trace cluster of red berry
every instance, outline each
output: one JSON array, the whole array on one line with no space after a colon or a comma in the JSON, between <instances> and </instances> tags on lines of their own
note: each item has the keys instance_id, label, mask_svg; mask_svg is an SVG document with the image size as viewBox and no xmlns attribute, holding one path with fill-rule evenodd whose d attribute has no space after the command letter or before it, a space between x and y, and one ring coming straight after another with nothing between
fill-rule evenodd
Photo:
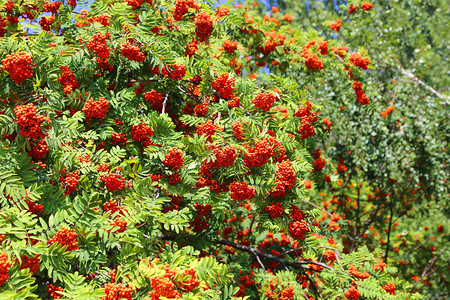
<instances>
[{"instance_id":1,"label":"cluster of red berry","mask_svg":"<svg viewBox=\"0 0 450 300\"><path fill-rule=\"evenodd\" d=\"M28 211L31 213L38 215L43 211L44 206L35 202L29 200L25 200L28 206Z\"/></svg>"},{"instance_id":2,"label":"cluster of red berry","mask_svg":"<svg viewBox=\"0 0 450 300\"><path fill-rule=\"evenodd\" d=\"M291 190L295 184L296 177L296 173L294 169L291 167L292 163L288 160L286 160L282 162L277 164L277 168L278 168L276 176L277 176L276 182L283 185L286 189Z\"/></svg>"},{"instance_id":3,"label":"cluster of red berry","mask_svg":"<svg viewBox=\"0 0 450 300\"><path fill-rule=\"evenodd\" d=\"M147 101L151 104L153 109L157 111L162 111L163 98L161 94L156 91L156 90L153 89L143 94L144 97L146 101Z\"/></svg>"},{"instance_id":4,"label":"cluster of red berry","mask_svg":"<svg viewBox=\"0 0 450 300\"><path fill-rule=\"evenodd\" d=\"M236 123L232 123L232 128L234 132L234 136L237 140L241 141L243 140L242 129L242 124L239 122L234 122Z\"/></svg>"},{"instance_id":5,"label":"cluster of red berry","mask_svg":"<svg viewBox=\"0 0 450 300\"><path fill-rule=\"evenodd\" d=\"M70 251L74 250L79 249L78 244L77 237L77 233L73 230L64 227L60 227L62 228L47 242L51 245L57 242L64 246L67 246L66 251Z\"/></svg>"},{"instance_id":6,"label":"cluster of red berry","mask_svg":"<svg viewBox=\"0 0 450 300\"><path fill-rule=\"evenodd\" d=\"M10 74L12 80L18 85L19 85L24 81L29 78L33 75L32 65L33 61L31 55L27 53L22 51L17 54L11 53L13 54L8 55L2 60L3 68L6 71Z\"/></svg>"},{"instance_id":7,"label":"cluster of red berry","mask_svg":"<svg viewBox=\"0 0 450 300\"><path fill-rule=\"evenodd\" d=\"M22 254L21 258L22 262L19 269L26 269L28 268L30 272L34 274L35 273L39 271L40 265L40 256L36 254L34 257L23 256Z\"/></svg>"},{"instance_id":8,"label":"cluster of red berry","mask_svg":"<svg viewBox=\"0 0 450 300\"><path fill-rule=\"evenodd\" d=\"M206 41L210 36L212 32L213 28L213 22L211 18L208 13L204 12L200 12L197 16L195 22L196 29L196 34L200 41Z\"/></svg>"},{"instance_id":9,"label":"cluster of red berry","mask_svg":"<svg viewBox=\"0 0 450 300\"><path fill-rule=\"evenodd\" d=\"M34 158L37 159L43 158L48 152L49 150L45 139L41 139L39 140L30 140L30 150L28 153L29 156Z\"/></svg>"},{"instance_id":10,"label":"cluster of red berry","mask_svg":"<svg viewBox=\"0 0 450 300\"><path fill-rule=\"evenodd\" d=\"M340 172L344 172L348 170L348 167L344 165L343 160L342 158L339 158L338 166L337 167L337 171Z\"/></svg>"},{"instance_id":11,"label":"cluster of red berry","mask_svg":"<svg viewBox=\"0 0 450 300\"><path fill-rule=\"evenodd\" d=\"M311 112L312 106L307 100L305 103L305 107L301 106L298 110L294 115L294 116L302 118L301 119L301 124L298 132L301 133L301 138L302 140L314 135L315 135L314 125L311 125L312 123L317 122L317 114Z\"/></svg>"},{"instance_id":12,"label":"cluster of red berry","mask_svg":"<svg viewBox=\"0 0 450 300\"><path fill-rule=\"evenodd\" d=\"M58 80L61 84L63 87L64 92L66 95L68 94L79 86L79 84L77 81L75 76L70 70L67 66L61 66L62 73L59 77Z\"/></svg>"},{"instance_id":13,"label":"cluster of red berry","mask_svg":"<svg viewBox=\"0 0 450 300\"><path fill-rule=\"evenodd\" d=\"M220 148L216 146L210 146L209 148L213 150L213 153L215 157L215 161L209 160L211 161L204 160L202 166L200 166L200 170L199 174L209 177L213 177L212 170L214 169L218 169L222 167L226 168L233 165L237 156L235 148L230 146L227 146Z\"/></svg>"},{"instance_id":14,"label":"cluster of red berry","mask_svg":"<svg viewBox=\"0 0 450 300\"><path fill-rule=\"evenodd\" d=\"M141 7L141 6L144 1L145 0L125 0L125 1L128 5L132 6L133 11L134 10Z\"/></svg>"},{"instance_id":15,"label":"cluster of red berry","mask_svg":"<svg viewBox=\"0 0 450 300\"><path fill-rule=\"evenodd\" d=\"M268 111L271 109L273 104L277 99L275 95L269 92L265 93L258 93L255 97L251 102L255 107L259 108L264 111Z\"/></svg>"},{"instance_id":16,"label":"cluster of red berry","mask_svg":"<svg viewBox=\"0 0 450 300\"><path fill-rule=\"evenodd\" d=\"M362 89L363 84L356 81L354 81L352 88L354 89L356 94L357 100L358 101L362 104L365 105L370 103L370 101L365 94Z\"/></svg>"},{"instance_id":17,"label":"cluster of red berry","mask_svg":"<svg viewBox=\"0 0 450 300\"><path fill-rule=\"evenodd\" d=\"M168 299L178 299L182 297L182 295L176 288L175 283L169 279L173 276L168 277L168 273L167 273L163 276L157 276L152 278L151 280L151 284L152 288L154 291L149 292L149 296L151 296L151 299L160 299L160 297L164 297Z\"/></svg>"},{"instance_id":18,"label":"cluster of red berry","mask_svg":"<svg viewBox=\"0 0 450 300\"><path fill-rule=\"evenodd\" d=\"M179 206L179 205L183 200L182 196L178 196L172 195L171 194L167 192L167 194L171 200L167 205L163 207L162 212L165 213L170 212L168 211L178 210Z\"/></svg>"},{"instance_id":19,"label":"cluster of red berry","mask_svg":"<svg viewBox=\"0 0 450 300\"><path fill-rule=\"evenodd\" d=\"M106 14L102 15L96 16L92 18L87 19L89 20L87 21L91 23L97 22L101 24L106 27L106 26L110 26L110 21L109 23L110 16Z\"/></svg>"},{"instance_id":20,"label":"cluster of red berry","mask_svg":"<svg viewBox=\"0 0 450 300\"><path fill-rule=\"evenodd\" d=\"M94 52L101 58L105 60L109 57L111 48L107 47L106 44L107 39L110 39L111 35L109 32L103 35L101 33L95 34L87 44L87 48Z\"/></svg>"},{"instance_id":21,"label":"cluster of red berry","mask_svg":"<svg viewBox=\"0 0 450 300\"><path fill-rule=\"evenodd\" d=\"M361 5L361 9L362 7L365 11L369 11L373 6L373 3L369 2L362 2ZM358 5L350 5L349 8L348 12L349 14L353 14L359 7Z\"/></svg>"},{"instance_id":22,"label":"cluster of red berry","mask_svg":"<svg viewBox=\"0 0 450 300\"><path fill-rule=\"evenodd\" d=\"M176 0L175 3L175 10L173 15L175 20L178 21L182 19L184 15L188 12L189 8L192 8L198 11L199 7L197 3L193 0Z\"/></svg>"},{"instance_id":23,"label":"cluster of red berry","mask_svg":"<svg viewBox=\"0 0 450 300\"><path fill-rule=\"evenodd\" d=\"M340 31L340 27L342 26L342 21L339 19L337 19L336 22L335 22L331 24L330 23L330 28L338 32Z\"/></svg>"},{"instance_id":24,"label":"cluster of red berry","mask_svg":"<svg viewBox=\"0 0 450 300\"><path fill-rule=\"evenodd\" d=\"M109 202L105 202L103 205L103 208L105 212L109 212L110 214L114 214L115 212L120 211L121 216L122 215L128 210L123 206L118 206L118 204L116 200L110 200Z\"/></svg>"},{"instance_id":25,"label":"cluster of red berry","mask_svg":"<svg viewBox=\"0 0 450 300\"><path fill-rule=\"evenodd\" d=\"M75 191L78 183L78 179L80 178L78 169L77 171L67 174L64 180L65 186L65 194L68 195Z\"/></svg>"},{"instance_id":26,"label":"cluster of red berry","mask_svg":"<svg viewBox=\"0 0 450 300\"><path fill-rule=\"evenodd\" d=\"M383 289L388 293L394 295L396 295L395 291L396 289L396 285L392 282L382 286Z\"/></svg>"},{"instance_id":27,"label":"cluster of red berry","mask_svg":"<svg viewBox=\"0 0 450 300\"><path fill-rule=\"evenodd\" d=\"M299 221L293 221L295 222L289 224L289 232L291 236L295 239L299 241L302 241L305 237L305 235L309 232L309 228L308 225L305 220L301 220Z\"/></svg>"},{"instance_id":28,"label":"cluster of red berry","mask_svg":"<svg viewBox=\"0 0 450 300\"><path fill-rule=\"evenodd\" d=\"M175 147L171 149L170 149L168 154L166 156L162 163L165 166L175 170L176 170L177 172L184 162L183 156L183 152L179 149Z\"/></svg>"},{"instance_id":29,"label":"cluster of red berry","mask_svg":"<svg viewBox=\"0 0 450 300\"><path fill-rule=\"evenodd\" d=\"M51 26L53 23L55 19L55 17L54 16L50 16L48 17L42 17L40 21L39 20L39 25L40 25L42 30L46 31L50 31L51 30Z\"/></svg>"},{"instance_id":30,"label":"cluster of red berry","mask_svg":"<svg viewBox=\"0 0 450 300\"><path fill-rule=\"evenodd\" d=\"M197 128L196 133L199 135L203 135L207 137L207 141L210 142L212 142L212 137L216 132L217 131L223 131L223 128L217 124L213 124L212 120L208 120L206 123L202 123L197 125Z\"/></svg>"},{"instance_id":31,"label":"cluster of red berry","mask_svg":"<svg viewBox=\"0 0 450 300\"><path fill-rule=\"evenodd\" d=\"M348 52L348 48L344 46L339 46L337 47L332 47L332 51L341 58L343 59L345 56L345 54L343 54Z\"/></svg>"},{"instance_id":32,"label":"cluster of red berry","mask_svg":"<svg viewBox=\"0 0 450 300\"><path fill-rule=\"evenodd\" d=\"M275 202L270 205L265 207L264 210L269 213L270 217L274 219L281 217L284 213L283 207L281 203L279 202Z\"/></svg>"},{"instance_id":33,"label":"cluster of red berry","mask_svg":"<svg viewBox=\"0 0 450 300\"><path fill-rule=\"evenodd\" d=\"M198 46L198 41L194 40L186 45L186 50L184 54L186 56L190 58L194 57L197 52L199 51Z\"/></svg>"},{"instance_id":34,"label":"cluster of red berry","mask_svg":"<svg viewBox=\"0 0 450 300\"><path fill-rule=\"evenodd\" d=\"M50 122L49 118L37 114L37 110L33 103L25 105L18 105L15 109L14 107L14 112L17 117L15 121L19 126L19 134L25 137L28 137L34 139L44 138L46 135L42 132L41 125L44 121Z\"/></svg>"},{"instance_id":35,"label":"cluster of red berry","mask_svg":"<svg viewBox=\"0 0 450 300\"><path fill-rule=\"evenodd\" d=\"M245 290L246 288L250 288L255 284L255 280L252 279L252 278L254 274L255 273L251 272L249 274L244 276L240 276L240 280L241 284L239 286L239 291L233 296L238 297L244 297L245 295ZM240 271L240 275L242 272L243 271Z\"/></svg>"},{"instance_id":36,"label":"cluster of red berry","mask_svg":"<svg viewBox=\"0 0 450 300\"><path fill-rule=\"evenodd\" d=\"M104 182L106 187L108 191L114 191L123 189L125 186L123 177L122 179L120 175L121 174L111 173L110 174L102 176L100 176L100 180Z\"/></svg>"},{"instance_id":37,"label":"cluster of red berry","mask_svg":"<svg viewBox=\"0 0 450 300\"><path fill-rule=\"evenodd\" d=\"M111 137L111 141L113 145L126 145L127 142L127 138L125 133L119 133L113 132Z\"/></svg>"},{"instance_id":38,"label":"cluster of red berry","mask_svg":"<svg viewBox=\"0 0 450 300\"><path fill-rule=\"evenodd\" d=\"M163 75L168 77L174 80L182 80L185 75L186 71L186 67L182 64L170 64L163 68L162 73Z\"/></svg>"},{"instance_id":39,"label":"cluster of red berry","mask_svg":"<svg viewBox=\"0 0 450 300\"><path fill-rule=\"evenodd\" d=\"M222 6L218 8L216 13L217 19L219 19L220 18L228 15L230 11L230 8L226 6Z\"/></svg>"},{"instance_id":40,"label":"cluster of red berry","mask_svg":"<svg viewBox=\"0 0 450 300\"><path fill-rule=\"evenodd\" d=\"M62 3L60 2L53 2L51 3L49 2L47 0L42 8L42 11L47 12L54 13L52 14L57 14L60 6L61 6Z\"/></svg>"},{"instance_id":41,"label":"cluster of red berry","mask_svg":"<svg viewBox=\"0 0 450 300\"><path fill-rule=\"evenodd\" d=\"M132 294L134 290L132 287L118 283L106 283L104 286L104 291L106 295L105 297L101 297L100 299L105 300L113 300L124 299L131 300L132 298Z\"/></svg>"},{"instance_id":42,"label":"cluster of red berry","mask_svg":"<svg viewBox=\"0 0 450 300\"><path fill-rule=\"evenodd\" d=\"M353 14L358 8L359 10L359 6L357 5L350 5L349 8L348 12L349 14Z\"/></svg>"},{"instance_id":43,"label":"cluster of red berry","mask_svg":"<svg viewBox=\"0 0 450 300\"><path fill-rule=\"evenodd\" d=\"M327 261L334 261L336 260L336 256L335 251L331 250L326 250L324 253L324 260Z\"/></svg>"},{"instance_id":44,"label":"cluster of red berry","mask_svg":"<svg viewBox=\"0 0 450 300\"><path fill-rule=\"evenodd\" d=\"M277 185L271 193L271 196L275 198L281 198L285 196L286 190L291 190L295 184L296 178L296 174L295 170L291 166L291 161L287 160L277 164L277 177L276 181Z\"/></svg>"},{"instance_id":45,"label":"cluster of red berry","mask_svg":"<svg viewBox=\"0 0 450 300\"><path fill-rule=\"evenodd\" d=\"M194 207L196 211L196 216L193 221L190 222L191 227L192 231L196 232L200 232L207 228L209 224L205 222L210 218L210 212L212 208L212 206L208 204L202 204L196 203L195 202Z\"/></svg>"},{"instance_id":46,"label":"cluster of red berry","mask_svg":"<svg viewBox=\"0 0 450 300\"><path fill-rule=\"evenodd\" d=\"M248 148L248 152L245 154L244 159L244 164L249 168L257 167L263 165L274 155L274 151L272 147L266 139L264 139L256 142L253 149L252 148Z\"/></svg>"},{"instance_id":47,"label":"cluster of red berry","mask_svg":"<svg viewBox=\"0 0 450 300\"><path fill-rule=\"evenodd\" d=\"M292 207L291 205L289 216L295 221L300 221L304 219L304 215L300 208L296 207L298 206L293 205Z\"/></svg>"},{"instance_id":48,"label":"cluster of red berry","mask_svg":"<svg viewBox=\"0 0 450 300\"><path fill-rule=\"evenodd\" d=\"M46 1L42 9L45 12L49 12L54 14L58 13L58 11L62 3L58 2L54 2L50 3L51 2Z\"/></svg>"},{"instance_id":49,"label":"cluster of red berry","mask_svg":"<svg viewBox=\"0 0 450 300\"><path fill-rule=\"evenodd\" d=\"M7 32L6 25L7 27L7 18L5 18L2 16L0 16L0 37L4 37L4 36Z\"/></svg>"},{"instance_id":50,"label":"cluster of red berry","mask_svg":"<svg viewBox=\"0 0 450 300\"><path fill-rule=\"evenodd\" d=\"M388 115L393 111L396 109L391 105L387 107L385 111L384 111L379 114L384 118L388 117L386 116Z\"/></svg>"},{"instance_id":51,"label":"cluster of red berry","mask_svg":"<svg viewBox=\"0 0 450 300\"><path fill-rule=\"evenodd\" d=\"M319 58L318 54L310 52L310 48L311 48L316 44L316 40L312 40L303 47L301 57L305 58L305 64L309 69L314 70L319 70L324 68L322 61Z\"/></svg>"},{"instance_id":52,"label":"cluster of red berry","mask_svg":"<svg viewBox=\"0 0 450 300\"><path fill-rule=\"evenodd\" d=\"M370 274L366 272L362 272L358 271L357 267L352 264L349 268L349 274L355 277L363 280L369 278L370 276Z\"/></svg>"},{"instance_id":53,"label":"cluster of red berry","mask_svg":"<svg viewBox=\"0 0 450 300\"><path fill-rule=\"evenodd\" d=\"M107 113L109 106L109 104L105 97L100 97L98 101L94 101L91 97L85 104L82 110L82 112L86 115L86 119L88 123L93 118L102 119Z\"/></svg>"},{"instance_id":54,"label":"cluster of red berry","mask_svg":"<svg viewBox=\"0 0 450 300\"><path fill-rule=\"evenodd\" d=\"M51 298L55 299L59 299L63 297L64 296L60 293L58 293L63 291L63 288L61 287L57 287L52 284L48 284L50 285L47 285L47 290L50 295Z\"/></svg>"},{"instance_id":55,"label":"cluster of red berry","mask_svg":"<svg viewBox=\"0 0 450 300\"><path fill-rule=\"evenodd\" d=\"M0 252L0 286L4 284L9 278L9 274L10 268L12 264L8 259L7 254L4 252Z\"/></svg>"},{"instance_id":56,"label":"cluster of red berry","mask_svg":"<svg viewBox=\"0 0 450 300\"><path fill-rule=\"evenodd\" d=\"M120 227L113 232L115 232L120 233L125 231L127 227L127 222L125 220L118 218L120 217L115 217L114 220L111 221L110 225L116 227Z\"/></svg>"},{"instance_id":57,"label":"cluster of red berry","mask_svg":"<svg viewBox=\"0 0 450 300\"><path fill-rule=\"evenodd\" d=\"M149 292L149 296L154 300L161 299L160 297L167 299L179 299L183 296L182 293L187 293L191 292L200 285L201 281L196 278L196 269L186 269L182 271L174 270L170 269L170 265L164 265L162 271L157 273L159 274L163 273L152 278L151 279L151 286L153 290ZM159 259L155 259L154 262L159 262Z\"/></svg>"},{"instance_id":58,"label":"cluster of red berry","mask_svg":"<svg viewBox=\"0 0 450 300\"><path fill-rule=\"evenodd\" d=\"M223 46L224 50L228 53L232 53L236 50L238 45L238 41L232 41L228 39L223 42Z\"/></svg>"},{"instance_id":59,"label":"cluster of red berry","mask_svg":"<svg viewBox=\"0 0 450 300\"><path fill-rule=\"evenodd\" d=\"M209 107L208 103L200 103L202 104L197 104L194 109L195 114L198 116L205 116L207 115L208 107Z\"/></svg>"},{"instance_id":60,"label":"cluster of red berry","mask_svg":"<svg viewBox=\"0 0 450 300\"><path fill-rule=\"evenodd\" d=\"M375 264L375 271L379 271L379 269L382 273L384 270L384 268L388 265L385 262L381 261L379 263Z\"/></svg>"},{"instance_id":61,"label":"cluster of red berry","mask_svg":"<svg viewBox=\"0 0 450 300\"><path fill-rule=\"evenodd\" d=\"M270 282L268 289L269 290L266 290L264 294L268 299L273 300L277 299L278 300L293 300L295 295L294 290L294 286L290 285L285 288L281 284L281 289L279 283L277 282L276 278L272 278ZM281 290L279 294L278 293L279 288Z\"/></svg>"},{"instance_id":62,"label":"cluster of red berry","mask_svg":"<svg viewBox=\"0 0 450 300\"><path fill-rule=\"evenodd\" d=\"M168 181L170 185L175 185L181 182L182 180L179 173L175 173L169 176L168 177Z\"/></svg>"},{"instance_id":63,"label":"cluster of red berry","mask_svg":"<svg viewBox=\"0 0 450 300\"><path fill-rule=\"evenodd\" d=\"M182 292L187 293L192 292L196 287L200 285L201 281L195 278L196 270L194 269L187 269L183 271L183 277L181 278L185 279L181 282L179 282L179 288Z\"/></svg>"},{"instance_id":64,"label":"cluster of red berry","mask_svg":"<svg viewBox=\"0 0 450 300\"><path fill-rule=\"evenodd\" d=\"M355 66L359 67L364 70L367 70L370 63L370 61L368 58L364 58L358 53L352 53L349 59L350 62Z\"/></svg>"},{"instance_id":65,"label":"cluster of red berry","mask_svg":"<svg viewBox=\"0 0 450 300\"><path fill-rule=\"evenodd\" d=\"M360 297L360 293L356 287L354 286L352 286L349 290L345 291L345 297L348 299L358 300Z\"/></svg>"},{"instance_id":66,"label":"cluster of red berry","mask_svg":"<svg viewBox=\"0 0 450 300\"><path fill-rule=\"evenodd\" d=\"M138 86L134 91L136 95L140 95L142 94L144 89L146 85L145 83L141 82L140 83L139 81Z\"/></svg>"},{"instance_id":67,"label":"cluster of red berry","mask_svg":"<svg viewBox=\"0 0 450 300\"><path fill-rule=\"evenodd\" d=\"M320 41L318 44L317 48L321 54L322 55L324 56L327 55L328 51L328 42L326 41Z\"/></svg>"},{"instance_id":68,"label":"cluster of red berry","mask_svg":"<svg viewBox=\"0 0 450 300\"><path fill-rule=\"evenodd\" d=\"M146 55L142 52L141 53L140 48L131 44L127 41L121 47L121 54L125 57L132 61L141 62L143 62L145 59Z\"/></svg>"},{"instance_id":69,"label":"cluster of red berry","mask_svg":"<svg viewBox=\"0 0 450 300\"><path fill-rule=\"evenodd\" d=\"M248 186L247 182L243 181L244 182L235 181L231 183L230 184L230 197L235 201L242 201L248 199L248 200L252 199L255 195L255 188Z\"/></svg>"},{"instance_id":70,"label":"cluster of red berry","mask_svg":"<svg viewBox=\"0 0 450 300\"><path fill-rule=\"evenodd\" d=\"M373 3L369 2L363 2L362 1L361 6L365 11L369 11L373 6Z\"/></svg>"},{"instance_id":71,"label":"cluster of red berry","mask_svg":"<svg viewBox=\"0 0 450 300\"><path fill-rule=\"evenodd\" d=\"M130 131L133 140L137 142L143 142L144 146L148 146L152 145L152 140L151 142L150 136L154 136L154 131L144 123L142 123L138 125L132 125L131 128L131 133Z\"/></svg>"},{"instance_id":72,"label":"cluster of red berry","mask_svg":"<svg viewBox=\"0 0 450 300\"><path fill-rule=\"evenodd\" d=\"M227 104L230 109L239 107L240 105L240 97L233 96L232 99L227 102Z\"/></svg>"},{"instance_id":73,"label":"cluster of red berry","mask_svg":"<svg viewBox=\"0 0 450 300\"><path fill-rule=\"evenodd\" d=\"M230 99L233 97L233 93L234 89L235 79L230 77L228 73L224 73L220 75L211 83L213 88L220 96L221 97L225 99Z\"/></svg>"},{"instance_id":74,"label":"cluster of red berry","mask_svg":"<svg viewBox=\"0 0 450 300\"><path fill-rule=\"evenodd\" d=\"M313 155L316 159L314 162L314 172L319 172L324 168L326 161L325 159L321 159L321 152L319 148L318 147L315 151L314 155Z\"/></svg>"},{"instance_id":75,"label":"cluster of red berry","mask_svg":"<svg viewBox=\"0 0 450 300\"><path fill-rule=\"evenodd\" d=\"M264 42L264 47L260 46L258 47L258 51L262 53L266 56L268 56L274 51L277 46L279 46L283 45L286 38L285 34L280 34L273 32L267 32L264 34L270 38Z\"/></svg>"}]
</instances>

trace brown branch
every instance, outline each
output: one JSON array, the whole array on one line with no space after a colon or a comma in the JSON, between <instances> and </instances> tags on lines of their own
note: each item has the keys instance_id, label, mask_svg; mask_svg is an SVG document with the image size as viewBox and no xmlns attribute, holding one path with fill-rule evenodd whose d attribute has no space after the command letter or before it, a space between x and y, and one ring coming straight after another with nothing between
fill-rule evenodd
<instances>
[{"instance_id":1,"label":"brown branch","mask_svg":"<svg viewBox=\"0 0 450 300\"><path fill-rule=\"evenodd\" d=\"M313 206L324 212L330 216L332 216L332 214L319 206L313 203L303 199L300 199L300 200Z\"/></svg>"},{"instance_id":2,"label":"brown branch","mask_svg":"<svg viewBox=\"0 0 450 300\"><path fill-rule=\"evenodd\" d=\"M431 260L430 264L427 265L423 271L420 278L418 280L413 286L410 290L411 293L417 285L418 284L420 283L423 278L427 276L432 274L435 270L433 270L427 274L428 271L439 257L444 251L446 249L443 249L442 251Z\"/></svg>"},{"instance_id":3,"label":"brown branch","mask_svg":"<svg viewBox=\"0 0 450 300\"><path fill-rule=\"evenodd\" d=\"M230 246L236 249L249 253L254 254L254 255L278 262L284 265L290 266L297 269L311 269L307 266L303 266L308 264L317 265L327 269L334 270L333 268L325 264L319 262L311 261L292 261L286 260L277 256L272 255L253 248L235 243L224 239L219 239L217 242L220 244Z\"/></svg>"},{"instance_id":4,"label":"brown branch","mask_svg":"<svg viewBox=\"0 0 450 300\"><path fill-rule=\"evenodd\" d=\"M408 72L402 68L400 71L401 74L404 75L409 78L416 82L420 85L424 87L426 89L431 92L439 98L442 99L446 99L447 97L443 95L434 89L418 78L413 74L409 72ZM395 71L399 71L393 68L391 70L395 72ZM450 104L447 102L445 102L445 104Z\"/></svg>"}]
</instances>

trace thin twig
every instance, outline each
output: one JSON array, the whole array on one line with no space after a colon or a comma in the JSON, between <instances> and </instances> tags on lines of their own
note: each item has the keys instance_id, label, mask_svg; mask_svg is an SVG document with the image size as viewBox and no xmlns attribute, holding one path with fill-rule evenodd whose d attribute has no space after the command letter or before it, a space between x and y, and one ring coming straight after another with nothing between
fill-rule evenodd
<instances>
[{"instance_id":1,"label":"thin twig","mask_svg":"<svg viewBox=\"0 0 450 300\"><path fill-rule=\"evenodd\" d=\"M402 68L400 71L400 73L404 75L413 80L426 89L431 92L439 98L442 99L448 98L446 97L434 89L418 78L413 74L407 71ZM398 71L397 69L391 68L392 71ZM447 102L445 102L446 105L450 104Z\"/></svg>"},{"instance_id":2,"label":"thin twig","mask_svg":"<svg viewBox=\"0 0 450 300\"><path fill-rule=\"evenodd\" d=\"M319 209L324 212L330 216L332 216L332 214L324 209L315 204L303 199L301 199L302 201L311 205Z\"/></svg>"},{"instance_id":3,"label":"thin twig","mask_svg":"<svg viewBox=\"0 0 450 300\"><path fill-rule=\"evenodd\" d=\"M420 278L418 280L413 286L410 290L411 293L417 285L418 284L419 284L424 277L433 273L435 271L431 271L433 272L427 274L427 272L431 267L437 259L444 251L446 249L443 249L442 251L431 260L430 264L427 265L422 273Z\"/></svg>"},{"instance_id":4,"label":"thin twig","mask_svg":"<svg viewBox=\"0 0 450 300\"><path fill-rule=\"evenodd\" d=\"M317 246L320 248L326 248L334 251L336 255L336 259L338 264L343 272L345 272L345 271L340 262L339 257L343 258L341 254L337 251L337 249L325 246Z\"/></svg>"},{"instance_id":5,"label":"thin twig","mask_svg":"<svg viewBox=\"0 0 450 300\"><path fill-rule=\"evenodd\" d=\"M166 104L168 98L169 92L167 92L165 96L164 103L163 101L162 114L166 113L165 112Z\"/></svg>"}]
</instances>

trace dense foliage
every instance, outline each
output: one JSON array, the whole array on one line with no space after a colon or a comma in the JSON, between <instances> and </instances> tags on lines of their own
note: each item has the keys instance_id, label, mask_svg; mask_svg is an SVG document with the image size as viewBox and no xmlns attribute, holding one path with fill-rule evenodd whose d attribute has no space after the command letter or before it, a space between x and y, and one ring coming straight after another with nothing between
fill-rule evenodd
<instances>
[{"instance_id":1,"label":"dense foliage","mask_svg":"<svg viewBox=\"0 0 450 300\"><path fill-rule=\"evenodd\" d=\"M57 2L27 0L0 2L0 62L0 135L0 297L8 299L62 298L67 299L294 299L422 299L412 283L399 276L389 253L376 245L393 243L365 227L389 223L388 237L408 223L392 224L396 217L406 219L414 202L440 209L446 190L439 151L427 144L423 135L421 155L406 149L417 135L396 134L401 127L423 130L414 119L393 125L377 115L375 102L385 101L375 79L366 70L375 64L365 51L352 51L350 46L375 42L356 39L344 42L338 39L325 40L315 29L299 30L290 15L281 15L276 7L268 17L260 15L257 4L215 7L210 3L187 0L158 0L94 1L89 9L75 14L76 0ZM440 104L423 89L410 94L428 104ZM394 145L390 161L382 160L378 144ZM371 4L357 14L356 23L371 17ZM445 243L445 226L435 228L438 243ZM407 154L404 164L390 164L402 150ZM338 111L344 118L351 109L355 119L339 124ZM385 87L406 95L405 83ZM425 166L437 172L422 169L420 159L433 161ZM444 122L443 110L432 110L441 116L433 121ZM421 177L432 176L433 184L427 185ZM342 130L348 130L347 143L342 142ZM365 127L360 131L350 127L357 122ZM350 159L349 152L360 154L358 159ZM366 119L385 125L380 129ZM367 134L367 145L358 138ZM413 178L403 176L413 169ZM404 244L411 243L407 231ZM319 90L317 82L327 83ZM392 141L385 139L391 131ZM387 178L382 171L390 170ZM382 169L376 163L386 164Z\"/></svg>"}]
</instances>

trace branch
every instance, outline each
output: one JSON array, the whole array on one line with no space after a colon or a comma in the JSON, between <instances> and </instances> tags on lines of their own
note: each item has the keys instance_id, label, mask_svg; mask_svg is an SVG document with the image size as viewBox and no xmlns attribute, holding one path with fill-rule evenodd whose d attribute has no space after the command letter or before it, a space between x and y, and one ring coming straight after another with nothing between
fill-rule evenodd
<instances>
[{"instance_id":1,"label":"branch","mask_svg":"<svg viewBox=\"0 0 450 300\"><path fill-rule=\"evenodd\" d=\"M431 272L427 274L428 271L435 262L444 251L446 249L443 249L443 250L431 260L430 264L427 265L423 271L420 278L419 279L413 286L410 290L410 292L412 292L416 286L416 285L420 283L423 278L428 275L431 275L434 271L434 270Z\"/></svg>"},{"instance_id":2,"label":"branch","mask_svg":"<svg viewBox=\"0 0 450 300\"><path fill-rule=\"evenodd\" d=\"M168 98L169 92L167 92L165 96L164 103L163 101L162 114L166 113L165 112L166 104Z\"/></svg>"},{"instance_id":3,"label":"branch","mask_svg":"<svg viewBox=\"0 0 450 300\"><path fill-rule=\"evenodd\" d=\"M343 272L345 272L345 271L342 266L340 262L339 257L343 258L341 254L337 251L337 249L331 247L323 246L317 246L320 248L324 248L329 249L334 251L336 255L336 259L338 264Z\"/></svg>"},{"instance_id":4,"label":"branch","mask_svg":"<svg viewBox=\"0 0 450 300\"><path fill-rule=\"evenodd\" d=\"M291 261L283 259L277 256L272 255L253 248L242 245L223 239L219 239L218 242L220 244L230 246L236 249L253 254L258 257L261 257L278 262L285 265L290 266L297 269L311 269L305 265L310 265L308 264L317 265L327 269L334 270L333 268L325 264L319 262L311 261Z\"/></svg>"},{"instance_id":5,"label":"branch","mask_svg":"<svg viewBox=\"0 0 450 300\"><path fill-rule=\"evenodd\" d=\"M309 204L315 207L324 212L330 216L332 216L332 214L319 206L306 200L302 199L299 200L303 200L302 201Z\"/></svg>"},{"instance_id":6,"label":"branch","mask_svg":"<svg viewBox=\"0 0 450 300\"><path fill-rule=\"evenodd\" d=\"M386 246L385 255L385 263L389 262L388 261L388 257L390 245L390 241L392 225L393 215L393 204L391 200L390 202L390 216L389 220L388 235Z\"/></svg>"},{"instance_id":7,"label":"branch","mask_svg":"<svg viewBox=\"0 0 450 300\"><path fill-rule=\"evenodd\" d=\"M413 74L409 72L408 72L402 68L400 71L401 74L404 75L413 80L426 89L431 92L439 98L442 99L446 99L447 97L443 95L434 89L418 78ZM392 71L398 71L397 69L391 68ZM445 102L446 105L450 104L447 102Z\"/></svg>"}]
</instances>

